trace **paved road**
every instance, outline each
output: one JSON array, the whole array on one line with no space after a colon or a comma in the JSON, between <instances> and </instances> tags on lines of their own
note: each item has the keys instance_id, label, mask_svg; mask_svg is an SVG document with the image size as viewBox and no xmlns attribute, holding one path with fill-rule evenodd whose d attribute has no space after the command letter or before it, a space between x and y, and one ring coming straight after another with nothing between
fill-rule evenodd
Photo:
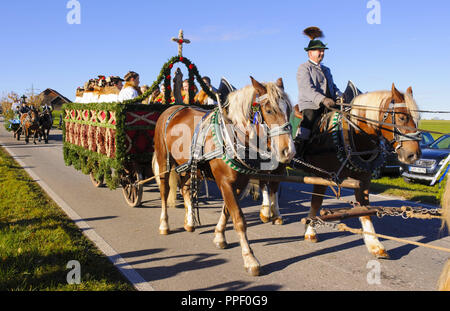
<instances>
[{"instance_id":1,"label":"paved road","mask_svg":"<svg viewBox=\"0 0 450 311\"><path fill-rule=\"evenodd\" d=\"M0 121L0 144L15 155L37 179L46 185L81 218L76 221L89 226L85 233L97 237L110 252L120 255L118 266L129 274L145 280L143 289L169 290L284 290L435 290L435 285L444 263L450 255L447 253L386 240L382 241L391 256L391 260L380 260L381 276L380 284L369 284L366 279L369 272L368 263L374 259L367 251L361 237L319 228L319 243L311 244L303 240L304 227L298 221L308 214L309 196L299 191L312 191L312 187L298 184L283 184L280 204L285 223L282 227L259 222L257 202L243 200L243 209L248 225L248 236L254 252L262 266L262 276L252 277L245 273L237 236L230 222L227 230L228 250L217 250L212 243L214 228L220 213L221 199L214 184L210 184L211 197L206 204L201 205L201 225L193 234L183 231L183 208L169 209L169 221L172 232L169 236L160 236L158 232L160 209L160 196L156 185L152 184L145 187L143 206L139 208L129 208L124 201L121 189L111 191L106 188L94 189L88 176L64 165L62 154L61 131L53 130L50 136L50 144L25 145L23 141L18 142L13 139L12 134L5 131ZM374 224L377 232L429 244L450 248L450 238L439 232L440 221L403 220L387 217L381 220L375 219ZM376 196L370 196L377 205L400 206L405 204L398 199ZM345 203L326 198L325 205L332 207L344 207ZM359 228L359 222L355 219L346 221L348 225ZM354 199L349 196L343 199Z\"/></svg>"}]
</instances>

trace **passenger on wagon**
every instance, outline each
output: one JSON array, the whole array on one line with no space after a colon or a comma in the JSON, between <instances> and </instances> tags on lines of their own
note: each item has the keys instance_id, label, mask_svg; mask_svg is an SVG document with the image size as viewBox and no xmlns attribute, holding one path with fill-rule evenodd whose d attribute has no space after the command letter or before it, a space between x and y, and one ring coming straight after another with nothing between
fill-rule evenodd
<instances>
[{"instance_id":1,"label":"passenger on wagon","mask_svg":"<svg viewBox=\"0 0 450 311\"><path fill-rule=\"evenodd\" d=\"M125 80L125 84L119 94L118 99L119 103L124 101L133 99L140 96L142 94L139 85L140 81L139 74L135 72L131 71L125 75L124 80Z\"/></svg>"},{"instance_id":2,"label":"passenger on wagon","mask_svg":"<svg viewBox=\"0 0 450 311\"><path fill-rule=\"evenodd\" d=\"M22 100L22 104L19 110L19 112L21 115L29 112L31 109L27 104L25 100Z\"/></svg>"}]
</instances>

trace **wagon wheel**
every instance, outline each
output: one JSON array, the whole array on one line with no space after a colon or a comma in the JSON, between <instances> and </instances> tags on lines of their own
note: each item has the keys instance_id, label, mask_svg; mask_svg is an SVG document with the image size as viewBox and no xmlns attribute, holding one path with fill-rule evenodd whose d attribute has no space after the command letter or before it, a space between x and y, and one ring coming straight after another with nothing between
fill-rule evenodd
<instances>
[{"instance_id":1,"label":"wagon wheel","mask_svg":"<svg viewBox=\"0 0 450 311\"><path fill-rule=\"evenodd\" d=\"M98 188L104 186L104 179L102 175L99 180L96 179L94 174L91 171L90 176L91 181L94 186L94 187Z\"/></svg>"},{"instance_id":2,"label":"wagon wheel","mask_svg":"<svg viewBox=\"0 0 450 311\"><path fill-rule=\"evenodd\" d=\"M143 192L143 185L138 184L139 181L143 180L142 172L133 172L122 179L124 180L122 187L124 197L126 201L130 207L136 207L141 205Z\"/></svg>"}]
</instances>

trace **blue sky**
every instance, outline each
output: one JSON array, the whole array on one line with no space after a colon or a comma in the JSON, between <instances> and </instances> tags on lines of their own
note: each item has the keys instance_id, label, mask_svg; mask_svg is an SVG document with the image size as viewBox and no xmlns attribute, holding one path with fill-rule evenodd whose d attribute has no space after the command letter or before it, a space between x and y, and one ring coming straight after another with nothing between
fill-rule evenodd
<instances>
[{"instance_id":1,"label":"blue sky","mask_svg":"<svg viewBox=\"0 0 450 311\"><path fill-rule=\"evenodd\" d=\"M296 72L299 65L308 59L303 48L308 44L308 40L301 31L308 26L319 26L325 33L324 41L329 47L323 64L331 68L337 86L343 91L348 80L352 80L362 91L389 90L393 81L402 92L411 85L420 108L424 110L450 110L447 92L450 87L450 4L448 0L413 1L403 0L379 0L381 7L381 24L369 24L366 19L371 9L367 7L369 0L328 0L306 1L301 0L257 1L252 0L204 1L152 1L77 0L81 3L81 25L68 25L66 17L70 10L66 8L67 0L18 0L0 2L0 69L0 93L11 91L22 93L33 86L38 89L53 88L73 100L76 87L83 85L84 81L101 74L122 76L130 69L141 74L141 83L150 84L156 79L163 64L171 57L177 54L177 45L170 40L181 28L192 43L184 47L184 55L197 65L201 74L211 76L213 85L217 86L223 75L238 88L250 84L249 75L261 81L273 81L282 76L287 91L294 104L297 100ZM450 115L438 115L442 118L450 119ZM424 114L424 119L435 116Z\"/></svg>"}]
</instances>

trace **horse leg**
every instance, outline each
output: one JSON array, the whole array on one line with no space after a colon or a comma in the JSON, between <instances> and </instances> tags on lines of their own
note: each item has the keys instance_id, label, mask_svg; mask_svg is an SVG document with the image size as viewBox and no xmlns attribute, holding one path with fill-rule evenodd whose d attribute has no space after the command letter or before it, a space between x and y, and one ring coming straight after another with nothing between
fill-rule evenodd
<instances>
[{"instance_id":1,"label":"horse leg","mask_svg":"<svg viewBox=\"0 0 450 311\"><path fill-rule=\"evenodd\" d=\"M226 241L225 235L226 225L228 221L230 215L224 203L218 224L216 225L215 232L215 236L213 241L217 248L221 249L225 249L228 245Z\"/></svg>"},{"instance_id":2,"label":"horse leg","mask_svg":"<svg viewBox=\"0 0 450 311\"><path fill-rule=\"evenodd\" d=\"M378 258L390 258L384 247L378 239L377 237L367 234L363 234L364 241L367 248L369 252ZM362 183L361 188L355 190L355 196L358 203L362 206L369 206L369 189L370 181ZM363 232L376 233L370 216L364 216L359 218L362 225Z\"/></svg>"},{"instance_id":3,"label":"horse leg","mask_svg":"<svg viewBox=\"0 0 450 311\"><path fill-rule=\"evenodd\" d=\"M254 255L252 250L249 244L246 232L246 227L247 227L244 216L240 207L239 208L236 192L233 188L230 183L222 182L220 187L225 204L232 218L234 225L235 230L239 236L243 259L244 261L244 267L248 273L254 276L258 276L260 272L260 265L258 261Z\"/></svg>"},{"instance_id":4,"label":"horse leg","mask_svg":"<svg viewBox=\"0 0 450 311\"><path fill-rule=\"evenodd\" d=\"M183 196L185 208L184 229L189 232L195 232L194 215L192 204L190 190L190 180L186 180L190 177L183 177L182 180L180 187L181 187L181 191Z\"/></svg>"},{"instance_id":5,"label":"horse leg","mask_svg":"<svg viewBox=\"0 0 450 311\"><path fill-rule=\"evenodd\" d=\"M327 188L327 186L318 185L314 185L313 190L314 195L313 193L311 200L311 208L308 217L316 217L322 205L323 201L323 196L322 196L325 192ZM307 225L306 224L304 240L314 243L317 243L318 241L316 230L311 226Z\"/></svg>"},{"instance_id":6,"label":"horse leg","mask_svg":"<svg viewBox=\"0 0 450 311\"><path fill-rule=\"evenodd\" d=\"M270 221L271 217L271 205L269 189L268 183L264 182L260 182L260 186L262 191L262 196L263 200L262 205L260 211L260 219L263 223L267 223Z\"/></svg>"},{"instance_id":7,"label":"horse leg","mask_svg":"<svg viewBox=\"0 0 450 311\"><path fill-rule=\"evenodd\" d=\"M29 142L29 130L27 129L25 129L25 133L24 137L25 135L25 141L27 145Z\"/></svg>"},{"instance_id":8,"label":"horse leg","mask_svg":"<svg viewBox=\"0 0 450 311\"><path fill-rule=\"evenodd\" d=\"M276 182L272 182L270 183L269 184L270 194L271 208L272 218L271 216L272 222L273 224L277 225L281 225L283 224L283 220L279 211L278 194L279 187L280 183Z\"/></svg>"},{"instance_id":9,"label":"horse leg","mask_svg":"<svg viewBox=\"0 0 450 311\"><path fill-rule=\"evenodd\" d=\"M180 178L178 174L174 171L171 171L169 177L169 192L168 199L167 203L169 208L173 208L176 207L177 188L180 182Z\"/></svg>"},{"instance_id":10,"label":"horse leg","mask_svg":"<svg viewBox=\"0 0 450 311\"><path fill-rule=\"evenodd\" d=\"M161 209L160 222L159 231L161 235L165 235L169 234L170 229L169 228L168 219L167 206L167 202L169 182L168 181L169 177L169 173L167 173L160 175L160 167L165 167L166 161L163 155L160 159L155 155L156 159L153 163L153 168L155 176L159 176L159 184L161 199Z\"/></svg>"},{"instance_id":11,"label":"horse leg","mask_svg":"<svg viewBox=\"0 0 450 311\"><path fill-rule=\"evenodd\" d=\"M44 139L45 139L45 143L48 144L49 139L49 135L50 129L47 129L47 130L46 134L44 129L45 136Z\"/></svg>"}]
</instances>

